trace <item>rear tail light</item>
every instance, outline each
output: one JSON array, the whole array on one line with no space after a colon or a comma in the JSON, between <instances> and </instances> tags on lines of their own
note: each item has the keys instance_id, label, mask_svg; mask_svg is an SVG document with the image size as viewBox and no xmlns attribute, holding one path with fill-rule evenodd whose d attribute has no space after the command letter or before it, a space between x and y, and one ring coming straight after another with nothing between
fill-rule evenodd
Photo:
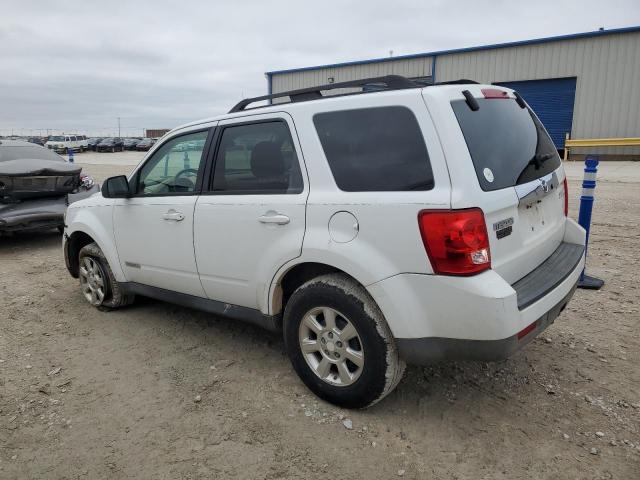
<instances>
[{"instance_id":1,"label":"rear tail light","mask_svg":"<svg viewBox=\"0 0 640 480\"><path fill-rule=\"evenodd\" d=\"M425 210L420 212L418 218L420 231L425 248L434 270L438 274L470 276L491 268L489 242L483 211L478 208L461 210Z\"/></svg>"},{"instance_id":2,"label":"rear tail light","mask_svg":"<svg viewBox=\"0 0 640 480\"><path fill-rule=\"evenodd\" d=\"M564 192L564 215L568 217L568 184L566 176L563 182Z\"/></svg>"}]
</instances>

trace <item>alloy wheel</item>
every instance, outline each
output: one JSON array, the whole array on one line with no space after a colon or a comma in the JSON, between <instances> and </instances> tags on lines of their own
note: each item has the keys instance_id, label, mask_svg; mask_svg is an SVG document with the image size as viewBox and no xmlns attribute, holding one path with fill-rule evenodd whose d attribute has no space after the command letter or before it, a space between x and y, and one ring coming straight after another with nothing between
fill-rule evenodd
<instances>
[{"instance_id":1,"label":"alloy wheel","mask_svg":"<svg viewBox=\"0 0 640 480\"><path fill-rule=\"evenodd\" d=\"M82 259L79 271L80 282L83 294L89 303L95 306L101 305L105 298L106 290L106 284L104 271L97 261L97 260L91 257L84 257Z\"/></svg>"},{"instance_id":2,"label":"alloy wheel","mask_svg":"<svg viewBox=\"0 0 640 480\"><path fill-rule=\"evenodd\" d=\"M320 379L334 386L348 386L357 381L363 371L364 363L364 351L361 339L353 323L344 315L331 307L318 307L311 310L304 315L299 327L299 347L308 366Z\"/></svg>"}]
</instances>

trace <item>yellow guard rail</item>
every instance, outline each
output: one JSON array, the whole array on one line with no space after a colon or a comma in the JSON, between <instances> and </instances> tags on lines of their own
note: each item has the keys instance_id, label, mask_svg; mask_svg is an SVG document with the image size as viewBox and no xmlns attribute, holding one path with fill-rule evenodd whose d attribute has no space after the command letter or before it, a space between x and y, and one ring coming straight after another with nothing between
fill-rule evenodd
<instances>
[{"instance_id":1,"label":"yellow guard rail","mask_svg":"<svg viewBox=\"0 0 640 480\"><path fill-rule=\"evenodd\" d=\"M564 156L564 160L568 159L570 149L580 147L605 147L618 146L623 147L640 146L640 137L636 138L612 138L590 139L570 139L568 134L566 134L565 141Z\"/></svg>"}]
</instances>

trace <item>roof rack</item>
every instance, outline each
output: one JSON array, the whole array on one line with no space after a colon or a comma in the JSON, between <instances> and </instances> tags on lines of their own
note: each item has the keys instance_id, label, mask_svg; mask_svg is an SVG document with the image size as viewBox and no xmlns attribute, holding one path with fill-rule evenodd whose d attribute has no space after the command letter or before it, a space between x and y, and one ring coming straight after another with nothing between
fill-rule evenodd
<instances>
[{"instance_id":1,"label":"roof rack","mask_svg":"<svg viewBox=\"0 0 640 480\"><path fill-rule=\"evenodd\" d=\"M244 99L237 103L228 113L233 113L243 111L251 104L256 102L275 99L276 98L289 97L291 103L327 98L320 92L325 91L345 88L364 87L368 85L374 85L378 87L369 91L357 92L358 93L369 93L374 91L387 90L395 90L415 88L422 88L426 86L424 82L415 81L406 77L397 75L387 75L389 76L374 77L317 86ZM438 83L434 85L457 84L474 84L478 82L470 80L463 79L454 81Z\"/></svg>"},{"instance_id":2,"label":"roof rack","mask_svg":"<svg viewBox=\"0 0 640 480\"><path fill-rule=\"evenodd\" d=\"M228 113L232 113L245 110L247 106L255 102L285 97L289 97L291 103L296 102L312 100L324 98L321 92L331 90L343 88L363 87L368 84L386 84L386 89L393 90L412 88L418 88L421 86L405 77L396 75L389 75L387 76L375 77L343 82L334 83L301 89L244 99L236 104Z\"/></svg>"}]
</instances>

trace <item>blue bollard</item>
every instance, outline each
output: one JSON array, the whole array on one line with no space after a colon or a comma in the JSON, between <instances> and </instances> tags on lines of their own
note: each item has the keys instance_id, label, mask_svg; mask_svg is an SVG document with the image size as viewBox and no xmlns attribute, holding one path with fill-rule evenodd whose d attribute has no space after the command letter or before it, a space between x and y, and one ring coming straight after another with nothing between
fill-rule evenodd
<instances>
[{"instance_id":1,"label":"blue bollard","mask_svg":"<svg viewBox=\"0 0 640 480\"><path fill-rule=\"evenodd\" d=\"M68 160L70 163L74 163L74 152L73 148L70 148L70 146L67 150L68 156Z\"/></svg>"},{"instance_id":2,"label":"blue bollard","mask_svg":"<svg viewBox=\"0 0 640 480\"><path fill-rule=\"evenodd\" d=\"M599 161L596 156L587 156L585 162L584 177L582 187L583 188L580 200L580 206L578 222L586 231L585 260L587 253L591 219L594 200L594 192L596 185L596 178ZM604 280L600 279L585 274L585 269L583 269L578 284L578 288L599 290L604 284Z\"/></svg>"}]
</instances>

